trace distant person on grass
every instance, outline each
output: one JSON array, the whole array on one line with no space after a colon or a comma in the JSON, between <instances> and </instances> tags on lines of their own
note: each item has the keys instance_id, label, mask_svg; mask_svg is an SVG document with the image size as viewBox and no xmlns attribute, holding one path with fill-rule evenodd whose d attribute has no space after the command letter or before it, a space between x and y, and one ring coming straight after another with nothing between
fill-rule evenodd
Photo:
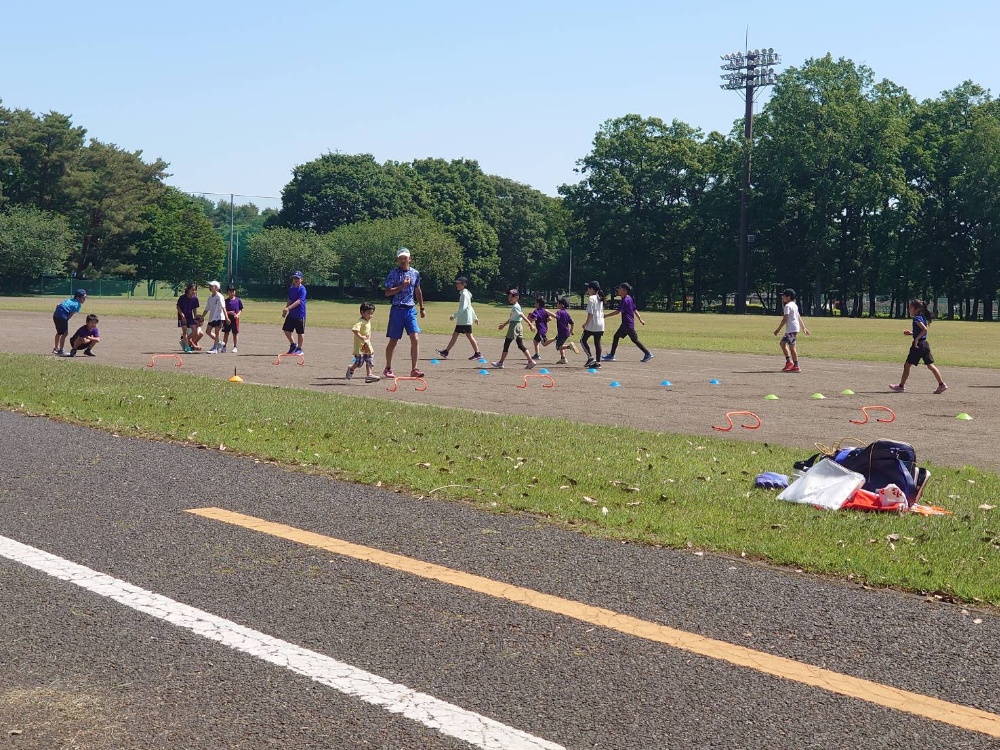
<instances>
[{"instance_id":1,"label":"distant person on grass","mask_svg":"<svg viewBox=\"0 0 1000 750\"><path fill-rule=\"evenodd\" d=\"M180 343L185 352L189 353L196 349L200 350L196 340L192 342L192 337L195 335L198 325L195 319L200 304L197 295L198 285L193 283L187 285L184 293L178 299L176 303L178 326L181 330Z\"/></svg>"},{"instance_id":2,"label":"distant person on grass","mask_svg":"<svg viewBox=\"0 0 1000 750\"><path fill-rule=\"evenodd\" d=\"M281 316L285 319L282 328L289 343L288 354L303 355L304 334L306 315L306 302L307 292L303 282L303 275L301 271L295 271L292 275L290 287L288 291L288 303L282 310ZM293 333L297 335L297 340L293 340Z\"/></svg>"},{"instance_id":3,"label":"distant person on grass","mask_svg":"<svg viewBox=\"0 0 1000 750\"><path fill-rule=\"evenodd\" d=\"M87 292L83 289L78 289L71 298L65 300L57 306L53 314L53 320L56 331L52 353L58 356L65 356L65 344L68 331L69 319L80 310L87 297Z\"/></svg>"},{"instance_id":4,"label":"distant person on grass","mask_svg":"<svg viewBox=\"0 0 1000 750\"><path fill-rule=\"evenodd\" d=\"M75 357L78 350L83 350L86 356L96 356L93 352L93 348L101 340L97 326L99 322L98 316L92 314L87 316L85 325L80 327L73 335L70 339L71 350L68 357Z\"/></svg>"},{"instance_id":5,"label":"distant person on grass","mask_svg":"<svg viewBox=\"0 0 1000 750\"><path fill-rule=\"evenodd\" d=\"M653 358L653 354L640 342L636 334L635 321L639 320L640 324L646 325L638 312L633 298L631 294L631 286L627 282L623 282L617 287L616 292L622 299L618 309L606 313L606 317L621 315L620 326L614 335L610 352L603 357L604 361L615 361L615 355L620 339L627 337L645 354L640 362L648 362Z\"/></svg>"},{"instance_id":6,"label":"distant person on grass","mask_svg":"<svg viewBox=\"0 0 1000 750\"><path fill-rule=\"evenodd\" d=\"M508 292L508 300L511 305L508 321L499 325L497 330L501 330L506 326L508 330L505 339L502 354L499 360L492 363L493 368L503 369L505 360L508 354L511 343L514 342L527 359L526 370L535 367L536 363L529 353L523 341L523 333L522 322L527 324L534 333L534 327L530 319L524 315L519 302L519 290L511 288Z\"/></svg>"},{"instance_id":7,"label":"distant person on grass","mask_svg":"<svg viewBox=\"0 0 1000 750\"><path fill-rule=\"evenodd\" d=\"M914 299L909 301L908 310L912 318L912 329L902 331L905 335L913 337L904 366L902 376L898 384L889 385L890 389L896 392L904 392L911 367L923 361L939 383L933 394L941 394L948 388L939 370L934 363L928 340L928 327L933 317L924 301L918 299Z\"/></svg>"},{"instance_id":8,"label":"distant person on grass","mask_svg":"<svg viewBox=\"0 0 1000 750\"><path fill-rule=\"evenodd\" d=\"M222 345L221 340L221 330L226 318L225 306L226 301L220 290L220 282L212 280L208 283L210 294L203 315L207 321L207 333L213 344L207 353L220 353Z\"/></svg>"},{"instance_id":9,"label":"distant person on grass","mask_svg":"<svg viewBox=\"0 0 1000 750\"><path fill-rule=\"evenodd\" d=\"M802 320L796 301L795 289L787 288L782 292L783 310L783 315L778 327L774 331L775 336L784 328L786 332L780 341L781 348L786 360L782 372L800 372L796 343L797 335L800 330L807 335L811 335Z\"/></svg>"},{"instance_id":10,"label":"distant person on grass","mask_svg":"<svg viewBox=\"0 0 1000 750\"><path fill-rule=\"evenodd\" d=\"M229 341L230 334L232 334L233 347L232 353L238 353L237 348L239 329L239 320L244 306L240 298L236 296L236 288L232 285L228 285L225 303L226 315L226 320L223 325L223 331L224 337L221 349L222 354L226 352Z\"/></svg>"},{"instance_id":11,"label":"distant person on grass","mask_svg":"<svg viewBox=\"0 0 1000 750\"><path fill-rule=\"evenodd\" d=\"M375 312L375 305L370 302L365 302L360 305L360 318L352 328L354 343L354 360L346 372L346 378L351 379L356 370L364 365L366 374L365 383L379 382L380 378L373 373L374 361L374 353L371 341L372 319Z\"/></svg>"},{"instance_id":12,"label":"distant person on grass","mask_svg":"<svg viewBox=\"0 0 1000 750\"><path fill-rule=\"evenodd\" d=\"M392 360L395 349L405 330L410 339L411 377L423 377L424 373L418 369L420 327L418 323L416 311L419 306L420 318L425 316L419 272L410 266L411 252L405 247L399 249L396 255L397 267L391 270L385 281L385 296L391 299L391 305L386 335L389 340L386 347L384 377L389 378L396 377L392 369Z\"/></svg>"},{"instance_id":13,"label":"distant person on grass","mask_svg":"<svg viewBox=\"0 0 1000 750\"><path fill-rule=\"evenodd\" d=\"M479 360L482 356L472 332L472 323L479 324L479 320L472 306L472 295L468 288L468 278L460 275L455 281L455 286L459 293L458 309L448 318L456 323L451 339L444 349L436 350L443 358L447 358L451 350L457 342L459 336L464 334L473 348L473 354L468 360Z\"/></svg>"}]
</instances>

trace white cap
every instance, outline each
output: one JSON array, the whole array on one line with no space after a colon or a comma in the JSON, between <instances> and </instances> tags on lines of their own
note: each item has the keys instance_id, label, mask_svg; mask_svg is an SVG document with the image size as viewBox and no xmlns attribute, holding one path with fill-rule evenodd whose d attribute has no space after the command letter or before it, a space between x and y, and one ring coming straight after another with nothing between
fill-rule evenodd
<instances>
[{"instance_id":1,"label":"white cap","mask_svg":"<svg viewBox=\"0 0 1000 750\"><path fill-rule=\"evenodd\" d=\"M399 249L396 256L397 258L404 257L410 257L410 251L404 247Z\"/></svg>"},{"instance_id":2,"label":"white cap","mask_svg":"<svg viewBox=\"0 0 1000 750\"><path fill-rule=\"evenodd\" d=\"M208 286L211 287L221 288L221 285L219 281L217 281L213 280L213 281L208 282Z\"/></svg>"}]
</instances>

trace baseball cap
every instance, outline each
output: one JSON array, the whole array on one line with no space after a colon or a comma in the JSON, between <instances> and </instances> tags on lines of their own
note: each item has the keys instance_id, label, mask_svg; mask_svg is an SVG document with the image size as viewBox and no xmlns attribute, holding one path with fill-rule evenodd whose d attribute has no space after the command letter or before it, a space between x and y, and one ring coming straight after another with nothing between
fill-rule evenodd
<instances>
[{"instance_id":1,"label":"baseball cap","mask_svg":"<svg viewBox=\"0 0 1000 750\"><path fill-rule=\"evenodd\" d=\"M86 290L82 289L77 289L74 294L74 296L79 297L85 297L88 295L87 294Z\"/></svg>"},{"instance_id":2,"label":"baseball cap","mask_svg":"<svg viewBox=\"0 0 1000 750\"><path fill-rule=\"evenodd\" d=\"M397 258L404 257L410 257L411 253L407 248L403 247L398 250L396 256Z\"/></svg>"},{"instance_id":3,"label":"baseball cap","mask_svg":"<svg viewBox=\"0 0 1000 750\"><path fill-rule=\"evenodd\" d=\"M600 290L601 288L600 284L599 282L595 280L587 283L587 288L591 288L596 290Z\"/></svg>"},{"instance_id":4,"label":"baseball cap","mask_svg":"<svg viewBox=\"0 0 1000 750\"><path fill-rule=\"evenodd\" d=\"M796 299L796 291L792 288L787 288L782 291L782 296L787 296L792 299Z\"/></svg>"},{"instance_id":5,"label":"baseball cap","mask_svg":"<svg viewBox=\"0 0 1000 750\"><path fill-rule=\"evenodd\" d=\"M511 296L519 296L519 292L516 288L512 288L508 290L508 295Z\"/></svg>"},{"instance_id":6,"label":"baseball cap","mask_svg":"<svg viewBox=\"0 0 1000 750\"><path fill-rule=\"evenodd\" d=\"M455 283L461 283L467 286L469 282L467 277L463 276L460 276L455 279Z\"/></svg>"},{"instance_id":7,"label":"baseball cap","mask_svg":"<svg viewBox=\"0 0 1000 750\"><path fill-rule=\"evenodd\" d=\"M211 287L221 288L221 285L219 281L214 280L208 282L208 286Z\"/></svg>"},{"instance_id":8,"label":"baseball cap","mask_svg":"<svg viewBox=\"0 0 1000 750\"><path fill-rule=\"evenodd\" d=\"M292 278L296 278L301 279L303 278L303 273L300 271L296 271L292 274Z\"/></svg>"}]
</instances>

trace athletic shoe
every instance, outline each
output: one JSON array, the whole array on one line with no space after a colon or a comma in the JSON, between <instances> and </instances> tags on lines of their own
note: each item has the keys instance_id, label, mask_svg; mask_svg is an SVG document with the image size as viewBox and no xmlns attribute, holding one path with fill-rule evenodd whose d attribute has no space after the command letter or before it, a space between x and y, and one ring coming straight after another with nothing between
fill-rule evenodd
<instances>
[{"instance_id":1,"label":"athletic shoe","mask_svg":"<svg viewBox=\"0 0 1000 750\"><path fill-rule=\"evenodd\" d=\"M85 356L94 357L96 356L93 352L89 350L85 350L84 352Z\"/></svg>"},{"instance_id":2,"label":"athletic shoe","mask_svg":"<svg viewBox=\"0 0 1000 750\"><path fill-rule=\"evenodd\" d=\"M604 361L611 362L616 361L616 357L613 355L609 354L602 356L602 361Z\"/></svg>"},{"instance_id":3,"label":"athletic shoe","mask_svg":"<svg viewBox=\"0 0 1000 750\"><path fill-rule=\"evenodd\" d=\"M784 372L792 371L791 370L793 366L792 362L789 360L787 360L782 370Z\"/></svg>"},{"instance_id":4,"label":"athletic shoe","mask_svg":"<svg viewBox=\"0 0 1000 750\"><path fill-rule=\"evenodd\" d=\"M238 352L237 348L235 345L232 351L233 354L237 354Z\"/></svg>"},{"instance_id":5,"label":"athletic shoe","mask_svg":"<svg viewBox=\"0 0 1000 750\"><path fill-rule=\"evenodd\" d=\"M365 376L365 383L370 383L379 382L380 380L379 376L375 375Z\"/></svg>"},{"instance_id":6,"label":"athletic shoe","mask_svg":"<svg viewBox=\"0 0 1000 750\"><path fill-rule=\"evenodd\" d=\"M524 369L530 369L534 368L537 364L533 359L532 361L526 364L526 368Z\"/></svg>"},{"instance_id":7,"label":"athletic shoe","mask_svg":"<svg viewBox=\"0 0 1000 750\"><path fill-rule=\"evenodd\" d=\"M941 394L948 389L947 383L941 382L935 390L933 394L937 395Z\"/></svg>"},{"instance_id":8,"label":"athletic shoe","mask_svg":"<svg viewBox=\"0 0 1000 750\"><path fill-rule=\"evenodd\" d=\"M391 369L386 368L383 372L383 377L387 379L395 379L396 377L394 373Z\"/></svg>"},{"instance_id":9,"label":"athletic shoe","mask_svg":"<svg viewBox=\"0 0 1000 750\"><path fill-rule=\"evenodd\" d=\"M533 360L540 360L540 354L536 354L538 353L531 355Z\"/></svg>"},{"instance_id":10,"label":"athletic shoe","mask_svg":"<svg viewBox=\"0 0 1000 750\"><path fill-rule=\"evenodd\" d=\"M566 364L568 363L565 357L563 357L558 360L557 360L556 364Z\"/></svg>"},{"instance_id":11,"label":"athletic shoe","mask_svg":"<svg viewBox=\"0 0 1000 750\"><path fill-rule=\"evenodd\" d=\"M293 354L295 350L296 347L294 343L290 343L288 351L289 354Z\"/></svg>"},{"instance_id":12,"label":"athletic shoe","mask_svg":"<svg viewBox=\"0 0 1000 750\"><path fill-rule=\"evenodd\" d=\"M895 384L891 384L887 387L891 390L898 393L905 392L905 388L903 385Z\"/></svg>"},{"instance_id":13,"label":"athletic shoe","mask_svg":"<svg viewBox=\"0 0 1000 750\"><path fill-rule=\"evenodd\" d=\"M216 354L218 353L217 348L213 347L208 350L204 353L211 354Z\"/></svg>"},{"instance_id":14,"label":"athletic shoe","mask_svg":"<svg viewBox=\"0 0 1000 750\"><path fill-rule=\"evenodd\" d=\"M579 354L579 348L576 342L570 341L569 344L570 347L575 354Z\"/></svg>"},{"instance_id":15,"label":"athletic shoe","mask_svg":"<svg viewBox=\"0 0 1000 750\"><path fill-rule=\"evenodd\" d=\"M596 363L593 359L588 359L584 366L585 368L589 368L593 367Z\"/></svg>"},{"instance_id":16,"label":"athletic shoe","mask_svg":"<svg viewBox=\"0 0 1000 750\"><path fill-rule=\"evenodd\" d=\"M421 378L425 376L424 372L415 368L411 370L410 377Z\"/></svg>"},{"instance_id":17,"label":"athletic shoe","mask_svg":"<svg viewBox=\"0 0 1000 750\"><path fill-rule=\"evenodd\" d=\"M56 348L53 348L52 350L52 354L55 355L60 356L62 351Z\"/></svg>"},{"instance_id":18,"label":"athletic shoe","mask_svg":"<svg viewBox=\"0 0 1000 750\"><path fill-rule=\"evenodd\" d=\"M345 378L349 380L353 377L353 369L350 367L348 367L345 374Z\"/></svg>"},{"instance_id":19,"label":"athletic shoe","mask_svg":"<svg viewBox=\"0 0 1000 750\"><path fill-rule=\"evenodd\" d=\"M442 358L447 359L449 355L449 350L445 349L438 349L436 350L435 350Z\"/></svg>"},{"instance_id":20,"label":"athletic shoe","mask_svg":"<svg viewBox=\"0 0 1000 750\"><path fill-rule=\"evenodd\" d=\"M76 349L72 349L69 354L68 356L71 358L75 358L77 353L77 351Z\"/></svg>"},{"instance_id":21,"label":"athletic shoe","mask_svg":"<svg viewBox=\"0 0 1000 750\"><path fill-rule=\"evenodd\" d=\"M291 354L299 356L303 356L304 355L303 350L297 347L291 352Z\"/></svg>"},{"instance_id":22,"label":"athletic shoe","mask_svg":"<svg viewBox=\"0 0 1000 750\"><path fill-rule=\"evenodd\" d=\"M649 362L655 356L651 353L647 353L641 360L641 362L646 363L644 362Z\"/></svg>"},{"instance_id":23,"label":"athletic shoe","mask_svg":"<svg viewBox=\"0 0 1000 750\"><path fill-rule=\"evenodd\" d=\"M475 352L472 356L468 357L469 361L479 360L483 356L481 352Z\"/></svg>"},{"instance_id":24,"label":"athletic shoe","mask_svg":"<svg viewBox=\"0 0 1000 750\"><path fill-rule=\"evenodd\" d=\"M796 373L802 372L801 371L800 367L796 364L791 367L787 372Z\"/></svg>"},{"instance_id":25,"label":"athletic shoe","mask_svg":"<svg viewBox=\"0 0 1000 750\"><path fill-rule=\"evenodd\" d=\"M227 352L227 348L226 345L221 345L219 349L219 353L225 353Z\"/></svg>"},{"instance_id":26,"label":"athletic shoe","mask_svg":"<svg viewBox=\"0 0 1000 750\"><path fill-rule=\"evenodd\" d=\"M491 363L492 367L496 369L504 369L504 365L501 361L496 361Z\"/></svg>"},{"instance_id":27,"label":"athletic shoe","mask_svg":"<svg viewBox=\"0 0 1000 750\"><path fill-rule=\"evenodd\" d=\"M600 369L601 367L601 363L597 361L596 361L590 366L594 369Z\"/></svg>"},{"instance_id":28,"label":"athletic shoe","mask_svg":"<svg viewBox=\"0 0 1000 750\"><path fill-rule=\"evenodd\" d=\"M193 351L193 349L189 346L185 346L184 348L184 352L187 353L192 353Z\"/></svg>"}]
</instances>

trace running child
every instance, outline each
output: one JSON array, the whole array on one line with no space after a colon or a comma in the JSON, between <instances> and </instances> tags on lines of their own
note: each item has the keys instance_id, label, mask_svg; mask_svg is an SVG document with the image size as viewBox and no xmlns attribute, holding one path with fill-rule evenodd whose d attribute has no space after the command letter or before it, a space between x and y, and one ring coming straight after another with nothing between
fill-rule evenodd
<instances>
[{"instance_id":1,"label":"running child","mask_svg":"<svg viewBox=\"0 0 1000 750\"><path fill-rule=\"evenodd\" d=\"M87 292L83 289L78 289L71 298L65 300L57 306L53 314L53 321L56 331L52 353L58 356L65 356L65 344L68 333L69 319L80 310L87 297Z\"/></svg>"},{"instance_id":2,"label":"running child","mask_svg":"<svg viewBox=\"0 0 1000 750\"><path fill-rule=\"evenodd\" d=\"M653 358L653 354L640 342L637 336L635 326L635 319L645 326L644 321L638 313L634 300L631 294L631 285L623 281L616 289L616 294L621 297L620 309L606 313L606 317L621 315L621 323L614 335L610 352L603 357L603 361L615 361L615 355L618 344L622 338L627 337L642 351L644 355L640 362L648 362Z\"/></svg>"},{"instance_id":3,"label":"running child","mask_svg":"<svg viewBox=\"0 0 1000 750\"><path fill-rule=\"evenodd\" d=\"M355 371L363 365L366 373L365 382L370 383L377 382L381 379L373 372L374 363L373 348L371 342L372 318L375 311L375 305L369 302L365 302L360 305L360 318L352 328L354 340L354 362L347 368L346 375L347 380L352 378Z\"/></svg>"},{"instance_id":4,"label":"running child","mask_svg":"<svg viewBox=\"0 0 1000 750\"><path fill-rule=\"evenodd\" d=\"M547 330L548 321L556 316L551 311L546 308L546 303L543 297L539 296L535 298L535 309L530 313L528 317L534 324L536 331L533 341L534 353L532 357L535 360L540 359L539 350L539 345L548 346L553 342L548 339Z\"/></svg>"},{"instance_id":5,"label":"running child","mask_svg":"<svg viewBox=\"0 0 1000 750\"><path fill-rule=\"evenodd\" d=\"M232 334L233 346L232 353L238 353L237 346L238 341L240 316L244 307L240 298L236 296L236 287L230 284L227 289L227 293L225 302L226 316L226 320L223 326L223 331L224 337L221 352L226 353L230 334Z\"/></svg>"},{"instance_id":6,"label":"running child","mask_svg":"<svg viewBox=\"0 0 1000 750\"><path fill-rule=\"evenodd\" d=\"M588 356L588 360L585 367L599 369L601 365L601 339L605 330L604 307L605 292L601 288L599 282L595 280L587 284L588 299L586 307L587 317L584 324L584 331L580 344ZM591 337L594 341L594 355L592 356L587 342Z\"/></svg>"},{"instance_id":7,"label":"running child","mask_svg":"<svg viewBox=\"0 0 1000 750\"><path fill-rule=\"evenodd\" d=\"M786 332L779 342L786 361L782 371L800 373L796 343L797 334L800 330L807 335L811 335L802 320L796 301L795 289L787 288L782 292L783 310L783 315L778 327L774 331L775 337L784 326Z\"/></svg>"},{"instance_id":8,"label":"running child","mask_svg":"<svg viewBox=\"0 0 1000 750\"><path fill-rule=\"evenodd\" d=\"M97 356L92 352L93 348L100 340L99 331L97 327L99 320L95 314L89 314L86 319L86 324L78 329L70 339L71 350L68 357L75 357L78 350L83 349L85 356Z\"/></svg>"},{"instance_id":9,"label":"running child","mask_svg":"<svg viewBox=\"0 0 1000 750\"><path fill-rule=\"evenodd\" d=\"M534 331L534 327L531 321L523 313L519 301L519 293L517 289L510 289L508 293L508 300L511 305L510 315L508 321L499 325L497 330L502 330L506 325L508 330L506 335L502 354L500 359L492 363L493 368L503 369L505 360L508 354L511 342L515 342L517 346L527 359L526 369L530 369L537 365L529 353L523 341L523 333L522 322L527 324L530 330Z\"/></svg>"},{"instance_id":10,"label":"running child","mask_svg":"<svg viewBox=\"0 0 1000 750\"><path fill-rule=\"evenodd\" d=\"M890 389L896 392L904 392L911 367L923 361L939 383L933 394L942 394L948 387L934 361L927 338L932 315L924 301L915 299L909 301L908 309L912 319L912 329L903 331L903 335L912 336L912 340L899 383L889 385Z\"/></svg>"},{"instance_id":11,"label":"running child","mask_svg":"<svg viewBox=\"0 0 1000 750\"><path fill-rule=\"evenodd\" d=\"M220 290L221 286L220 282L212 280L208 283L210 295L202 315L207 321L207 333L213 344L207 353L220 353L222 344L221 339L221 330L226 318L226 301Z\"/></svg>"},{"instance_id":12,"label":"running child","mask_svg":"<svg viewBox=\"0 0 1000 750\"><path fill-rule=\"evenodd\" d=\"M571 348L574 353L578 353L578 349L575 343L569 340L574 332L574 321L568 309L570 304L569 299L564 296L557 299L557 310L554 315L556 323L556 335L555 344L560 356L556 364L567 364L565 354L566 348Z\"/></svg>"},{"instance_id":13,"label":"running child","mask_svg":"<svg viewBox=\"0 0 1000 750\"><path fill-rule=\"evenodd\" d=\"M181 330L180 337L180 343L185 353L190 353L196 348L200 349L191 339L197 328L195 317L200 305L197 295L198 284L187 284L184 294L179 297L176 303L178 326Z\"/></svg>"},{"instance_id":14,"label":"running child","mask_svg":"<svg viewBox=\"0 0 1000 750\"><path fill-rule=\"evenodd\" d=\"M456 323L451 339L445 348L436 350L438 354L445 358L449 356L450 351L456 343L460 335L464 334L473 348L473 354L468 360L476 360L483 358L472 332L472 323L479 324L479 320L471 304L472 298L471 292L467 289L468 283L467 277L459 276L455 281L456 288L459 292L459 299L457 311L448 318Z\"/></svg>"}]
</instances>

